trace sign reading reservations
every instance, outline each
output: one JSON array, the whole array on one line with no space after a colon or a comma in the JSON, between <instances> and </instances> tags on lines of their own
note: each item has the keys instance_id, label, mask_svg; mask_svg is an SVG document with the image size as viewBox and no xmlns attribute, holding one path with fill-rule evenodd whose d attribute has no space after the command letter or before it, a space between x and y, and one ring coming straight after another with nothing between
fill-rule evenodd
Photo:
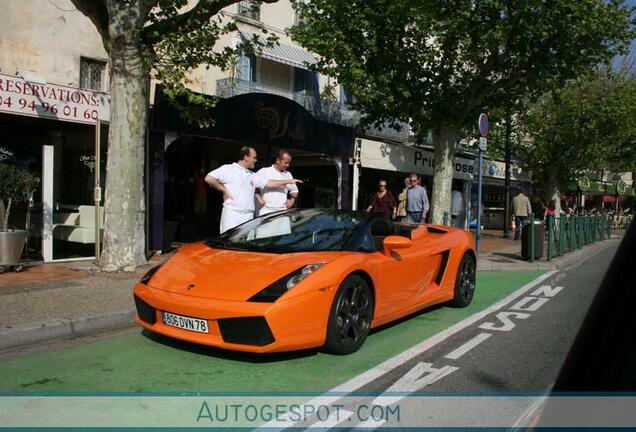
<instances>
[{"instance_id":1,"label":"sign reading reservations","mask_svg":"<svg viewBox=\"0 0 636 432\"><path fill-rule=\"evenodd\" d=\"M10 75L0 74L0 112L66 121L93 124L98 120L108 121L110 116L110 99L108 94L95 91L51 84L43 84L28 82L19 77Z\"/></svg>"}]
</instances>

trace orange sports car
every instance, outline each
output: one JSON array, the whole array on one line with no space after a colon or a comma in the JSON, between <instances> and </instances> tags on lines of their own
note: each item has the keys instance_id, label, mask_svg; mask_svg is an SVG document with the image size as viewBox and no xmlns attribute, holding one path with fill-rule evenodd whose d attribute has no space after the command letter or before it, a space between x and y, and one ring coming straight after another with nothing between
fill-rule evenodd
<instances>
[{"instance_id":1,"label":"orange sports car","mask_svg":"<svg viewBox=\"0 0 636 432\"><path fill-rule=\"evenodd\" d=\"M303 209L275 213L251 220L209 241L186 245L163 264L150 270L133 289L138 323L148 330L177 339L229 349L262 353L321 347L338 354L349 354L360 348L371 329L435 304L449 302L459 307L467 306L472 300L475 288L476 258L472 233L443 226L394 223L365 213L312 209Z\"/></svg>"}]
</instances>

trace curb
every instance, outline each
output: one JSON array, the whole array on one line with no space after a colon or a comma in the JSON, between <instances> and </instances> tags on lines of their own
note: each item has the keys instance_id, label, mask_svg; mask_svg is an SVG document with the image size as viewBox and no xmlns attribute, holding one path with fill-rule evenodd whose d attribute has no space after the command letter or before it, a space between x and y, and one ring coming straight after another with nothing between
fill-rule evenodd
<instances>
[{"instance_id":1,"label":"curb","mask_svg":"<svg viewBox=\"0 0 636 432\"><path fill-rule=\"evenodd\" d=\"M131 326L135 323L135 310L128 310L101 315L68 319L57 319L36 323L23 324L10 328L0 329L0 351L63 339L70 339Z\"/></svg>"},{"instance_id":2,"label":"curb","mask_svg":"<svg viewBox=\"0 0 636 432\"><path fill-rule=\"evenodd\" d=\"M550 262L542 260L531 263L526 261L521 261L517 263L496 263L490 262L485 256L477 266L477 271L511 271L534 270L551 270L562 269L570 266L578 261L582 262L589 258L591 254L595 254L605 249L611 245L613 240L619 240L623 237L612 236L612 239L600 241L590 245L587 245L575 251L560 257L555 257Z\"/></svg>"}]
</instances>

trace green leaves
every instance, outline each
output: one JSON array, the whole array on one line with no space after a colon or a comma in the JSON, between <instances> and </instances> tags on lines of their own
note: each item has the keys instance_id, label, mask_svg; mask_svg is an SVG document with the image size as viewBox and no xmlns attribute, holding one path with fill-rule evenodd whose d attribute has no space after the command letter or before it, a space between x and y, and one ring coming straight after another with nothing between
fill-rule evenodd
<instances>
[{"instance_id":1,"label":"green leaves","mask_svg":"<svg viewBox=\"0 0 636 432\"><path fill-rule=\"evenodd\" d=\"M624 51L633 36L632 13L621 1L587 0L514 0L403 0L398 2L390 0L357 1L341 0L313 0L296 6L306 19L303 25L289 30L294 39L321 57L317 67L321 72L334 77L357 96L356 107L364 112L370 122L392 118L410 121L416 130L424 131L444 125L459 128L471 125L479 112L502 106L514 106L516 101L527 97L534 98L576 76L593 65L609 61L616 53Z\"/></svg>"},{"instance_id":2,"label":"green leaves","mask_svg":"<svg viewBox=\"0 0 636 432\"><path fill-rule=\"evenodd\" d=\"M556 173L558 181L566 182L586 172L603 170L618 171L636 171L636 125L634 121L636 117L636 77L623 74L616 74L613 70L605 69L595 71L569 83L553 93L547 94L532 106L525 117L525 131L532 140L532 145L528 147L526 157L532 168L540 176L549 172Z\"/></svg>"},{"instance_id":3,"label":"green leaves","mask_svg":"<svg viewBox=\"0 0 636 432\"><path fill-rule=\"evenodd\" d=\"M15 202L26 201L32 192L36 189L39 182L39 178L20 168L14 165L6 163L0 163L0 199L11 199Z\"/></svg>"}]
</instances>

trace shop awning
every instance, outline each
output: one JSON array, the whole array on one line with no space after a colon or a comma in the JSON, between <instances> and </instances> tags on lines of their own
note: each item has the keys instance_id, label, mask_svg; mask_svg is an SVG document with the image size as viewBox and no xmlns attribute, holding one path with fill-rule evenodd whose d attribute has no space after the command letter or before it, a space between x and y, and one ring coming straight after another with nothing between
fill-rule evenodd
<instances>
[{"instance_id":1,"label":"shop awning","mask_svg":"<svg viewBox=\"0 0 636 432\"><path fill-rule=\"evenodd\" d=\"M266 59L303 69L308 69L308 65L316 63L315 57L306 50L285 44L279 43L272 47L264 47L258 55L259 56ZM256 38L264 43L264 39L260 36L248 31L241 30L240 33L243 39L251 41Z\"/></svg>"},{"instance_id":2,"label":"shop awning","mask_svg":"<svg viewBox=\"0 0 636 432\"><path fill-rule=\"evenodd\" d=\"M610 193L610 186L599 182L589 182L589 187L580 190L585 194L592 195L598 195L611 194L615 193L615 186ZM575 182L569 182L566 186L566 191L577 192L579 189L579 185Z\"/></svg>"}]
</instances>

